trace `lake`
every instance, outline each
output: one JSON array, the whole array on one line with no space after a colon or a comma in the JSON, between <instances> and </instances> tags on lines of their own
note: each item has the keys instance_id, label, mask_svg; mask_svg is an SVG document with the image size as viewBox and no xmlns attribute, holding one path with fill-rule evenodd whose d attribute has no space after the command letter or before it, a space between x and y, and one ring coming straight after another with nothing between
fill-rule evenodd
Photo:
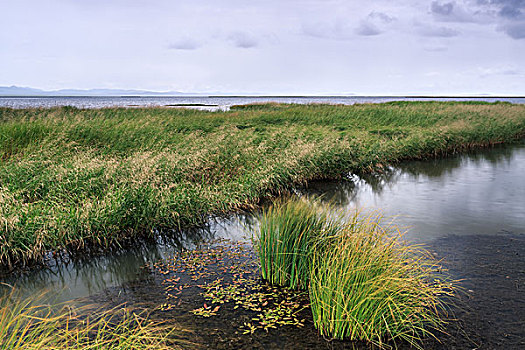
<instances>
[{"instance_id":1,"label":"lake","mask_svg":"<svg viewBox=\"0 0 525 350\"><path fill-rule=\"evenodd\" d=\"M233 105L239 105L253 103L263 103L268 102L308 104L315 103L336 104L377 103L393 101L481 101L492 102L501 101L519 104L525 103L525 97L403 97L381 96L306 96L286 97L266 96L256 97L244 96L240 97L226 96L162 96L158 97L150 96L94 97L28 97L0 97L0 107L21 108L68 106L83 108L126 107L181 107L215 111L220 110L227 110Z\"/></svg>"}]
</instances>

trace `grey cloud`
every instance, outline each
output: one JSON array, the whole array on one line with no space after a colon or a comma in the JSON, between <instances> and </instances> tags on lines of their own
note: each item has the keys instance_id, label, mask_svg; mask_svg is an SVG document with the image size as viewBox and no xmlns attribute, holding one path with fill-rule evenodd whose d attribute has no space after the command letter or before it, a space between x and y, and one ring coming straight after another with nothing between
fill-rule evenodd
<instances>
[{"instance_id":1,"label":"grey cloud","mask_svg":"<svg viewBox=\"0 0 525 350\"><path fill-rule=\"evenodd\" d=\"M168 47L169 49L178 50L193 50L197 49L202 45L193 39L189 38L183 38L171 43Z\"/></svg>"},{"instance_id":2,"label":"grey cloud","mask_svg":"<svg viewBox=\"0 0 525 350\"><path fill-rule=\"evenodd\" d=\"M384 13L380 12L373 11L367 16L372 19L377 19L385 23L390 23L395 20L395 17L392 17Z\"/></svg>"},{"instance_id":3,"label":"grey cloud","mask_svg":"<svg viewBox=\"0 0 525 350\"><path fill-rule=\"evenodd\" d=\"M493 17L486 11L480 11L476 8L472 8L467 0L460 4L454 1L450 2L432 1L430 8L430 12L436 20L444 22L473 23L487 23L487 20Z\"/></svg>"},{"instance_id":4,"label":"grey cloud","mask_svg":"<svg viewBox=\"0 0 525 350\"><path fill-rule=\"evenodd\" d=\"M501 75L512 75L510 76L517 75L522 75L522 72L519 71L515 69L510 69L508 70L503 71L502 70Z\"/></svg>"},{"instance_id":5,"label":"grey cloud","mask_svg":"<svg viewBox=\"0 0 525 350\"><path fill-rule=\"evenodd\" d=\"M367 36L371 36L378 35L382 33L383 32L372 23L368 22L362 22L359 27L356 28L356 32L358 35Z\"/></svg>"},{"instance_id":6,"label":"grey cloud","mask_svg":"<svg viewBox=\"0 0 525 350\"><path fill-rule=\"evenodd\" d=\"M396 20L396 18L385 13L376 11L372 11L360 21L356 28L353 20L339 18L329 22L320 22L302 23L302 33L305 35L320 38L330 38L338 40L347 40L352 39L355 35L368 36L378 35L385 32L389 25L391 23Z\"/></svg>"},{"instance_id":7,"label":"grey cloud","mask_svg":"<svg viewBox=\"0 0 525 350\"><path fill-rule=\"evenodd\" d=\"M525 10L525 0L477 0L478 5L487 5L495 7L498 9L498 14L500 17L514 19L519 17L523 15L523 10Z\"/></svg>"},{"instance_id":8,"label":"grey cloud","mask_svg":"<svg viewBox=\"0 0 525 350\"><path fill-rule=\"evenodd\" d=\"M496 25L497 30L502 32L514 39L525 39L525 0L460 0L447 2L439 1L432 1L430 8L430 12L437 21L456 23L476 23L482 25ZM458 34L451 30L442 28L422 35L439 36L454 36Z\"/></svg>"},{"instance_id":9,"label":"grey cloud","mask_svg":"<svg viewBox=\"0 0 525 350\"><path fill-rule=\"evenodd\" d=\"M518 22L511 22L503 24L498 28L501 30L512 38L515 39L525 39L525 21L522 21Z\"/></svg>"},{"instance_id":10,"label":"grey cloud","mask_svg":"<svg viewBox=\"0 0 525 350\"><path fill-rule=\"evenodd\" d=\"M337 19L332 22L323 22L307 23L303 23L302 28L302 33L305 35L314 37L319 38L327 38L339 40L348 40L352 38L355 33L350 21L342 19Z\"/></svg>"},{"instance_id":11,"label":"grey cloud","mask_svg":"<svg viewBox=\"0 0 525 350\"><path fill-rule=\"evenodd\" d=\"M498 25L498 29L514 39L525 39L525 0L477 0L477 5L497 11L498 19L497 21Z\"/></svg>"},{"instance_id":12,"label":"grey cloud","mask_svg":"<svg viewBox=\"0 0 525 350\"><path fill-rule=\"evenodd\" d=\"M452 12L454 8L454 3L452 2L441 4L437 1L433 1L431 5L431 12L435 14L446 16L447 16L453 13Z\"/></svg>"},{"instance_id":13,"label":"grey cloud","mask_svg":"<svg viewBox=\"0 0 525 350\"><path fill-rule=\"evenodd\" d=\"M373 11L365 18L355 30L356 34L364 36L371 36L378 35L384 32L384 26L394 21L396 19L384 13L380 12Z\"/></svg>"},{"instance_id":14,"label":"grey cloud","mask_svg":"<svg viewBox=\"0 0 525 350\"><path fill-rule=\"evenodd\" d=\"M308 36L310 36L320 38L324 38L329 36L329 34L332 30L332 28L330 28L326 25L321 23L303 23L302 26L302 33Z\"/></svg>"},{"instance_id":15,"label":"grey cloud","mask_svg":"<svg viewBox=\"0 0 525 350\"><path fill-rule=\"evenodd\" d=\"M512 19L517 18L522 14L520 9L518 8L507 6L503 6L505 7L502 7L499 13L499 14L501 17L510 18Z\"/></svg>"},{"instance_id":16,"label":"grey cloud","mask_svg":"<svg viewBox=\"0 0 525 350\"><path fill-rule=\"evenodd\" d=\"M481 73L478 75L481 77L498 76L496 75L505 76L523 76L524 72L514 67L490 67L488 68L480 68Z\"/></svg>"},{"instance_id":17,"label":"grey cloud","mask_svg":"<svg viewBox=\"0 0 525 350\"><path fill-rule=\"evenodd\" d=\"M235 46L239 48L253 48L258 46L258 40L253 36L247 33L243 32L235 32L231 34L230 34L228 38L233 44Z\"/></svg>"}]
</instances>

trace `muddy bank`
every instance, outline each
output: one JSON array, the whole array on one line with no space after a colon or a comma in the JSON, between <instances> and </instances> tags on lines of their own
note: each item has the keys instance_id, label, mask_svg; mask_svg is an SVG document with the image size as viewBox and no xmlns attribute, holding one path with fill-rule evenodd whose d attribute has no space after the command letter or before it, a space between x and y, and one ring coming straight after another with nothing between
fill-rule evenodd
<instances>
[{"instance_id":1,"label":"muddy bank","mask_svg":"<svg viewBox=\"0 0 525 350\"><path fill-rule=\"evenodd\" d=\"M439 239L432 243L431 248L439 257L444 259L444 264L452 278L461 279L460 285L464 289L453 311L457 320L450 323L447 329L448 335L439 337L443 344L427 341L424 348L449 349L525 349L525 235L502 233L495 235L450 236Z\"/></svg>"}]
</instances>

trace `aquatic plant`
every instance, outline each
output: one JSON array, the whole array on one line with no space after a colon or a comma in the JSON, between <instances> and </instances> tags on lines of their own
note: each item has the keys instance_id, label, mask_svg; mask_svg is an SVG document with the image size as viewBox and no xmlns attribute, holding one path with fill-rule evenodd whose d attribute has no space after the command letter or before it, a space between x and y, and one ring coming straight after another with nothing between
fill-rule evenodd
<instances>
[{"instance_id":1,"label":"aquatic plant","mask_svg":"<svg viewBox=\"0 0 525 350\"><path fill-rule=\"evenodd\" d=\"M283 105L269 104L235 108L227 113L163 108L124 108L80 109L68 107L43 109L20 109L0 108L0 261L2 265L13 265L44 260L50 250L78 250L93 246L103 248L142 236L149 237L162 228L181 228L198 225L209 215L226 213L238 209L253 208L262 199L315 179L337 179L350 172L368 172L382 169L385 165L405 159L435 157L472 148L510 141L525 136L525 105L439 102L405 102L346 106L320 105Z\"/></svg>"},{"instance_id":2,"label":"aquatic plant","mask_svg":"<svg viewBox=\"0 0 525 350\"><path fill-rule=\"evenodd\" d=\"M234 242L227 240L208 241L205 249L198 249L182 252L164 261L157 262L152 265L152 269L161 275L166 295L167 302L159 305L158 309L167 312L178 308L182 298L199 294L203 297L203 306L189 311L196 316L205 318L217 316L225 310L231 310L241 309L245 312L252 314L251 322L245 322L239 327L243 334L251 334L258 330L267 330L285 326L293 326L302 327L305 321L300 314L308 306L306 293L284 288L276 288L261 282L256 256L249 242Z\"/></svg>"},{"instance_id":3,"label":"aquatic plant","mask_svg":"<svg viewBox=\"0 0 525 350\"><path fill-rule=\"evenodd\" d=\"M401 233L396 226L384 223L380 215L376 214L365 215L357 211L343 220L343 215L332 211L329 207L322 209L316 204L303 199L292 199L286 203L280 202L265 210L255 240L255 247L259 256L262 277L275 284L307 289L315 327L319 330L320 334L331 338L367 341L383 347L387 342L401 339L416 345L422 337L433 336L434 331L441 330L446 309L443 299L454 295L454 285L450 282L440 279L436 273L439 269L437 262L420 247L403 242Z\"/></svg>"},{"instance_id":4,"label":"aquatic plant","mask_svg":"<svg viewBox=\"0 0 525 350\"><path fill-rule=\"evenodd\" d=\"M42 296L22 298L14 289L0 298L0 348L4 350L70 349L87 350L95 349L100 350L131 350L180 349L180 343L171 338L176 330L181 331L175 326L170 327L148 319L144 312L139 312L123 307L103 311L84 308L76 308L65 305L52 305L45 303Z\"/></svg>"},{"instance_id":5,"label":"aquatic plant","mask_svg":"<svg viewBox=\"0 0 525 350\"><path fill-rule=\"evenodd\" d=\"M379 214L362 215L356 211L345 226L335 235L326 238L323 247L314 253L309 289L310 301L314 323L322 335L339 339L364 340L375 343L380 346L391 340L402 339L416 345L421 337L432 336L434 330L441 330L446 309L442 297L453 295L454 287L452 283L438 279L435 272L439 270L437 262L419 247L402 242L400 230L393 225L385 224Z\"/></svg>"},{"instance_id":6,"label":"aquatic plant","mask_svg":"<svg viewBox=\"0 0 525 350\"><path fill-rule=\"evenodd\" d=\"M322 240L322 236L329 234L334 229L334 225L328 217L328 211L322 209L314 203L304 200L292 200L290 201L280 201L265 209L260 217L259 229L252 239L259 258L262 278L275 285L305 289L308 285L310 275L313 247Z\"/></svg>"}]
</instances>

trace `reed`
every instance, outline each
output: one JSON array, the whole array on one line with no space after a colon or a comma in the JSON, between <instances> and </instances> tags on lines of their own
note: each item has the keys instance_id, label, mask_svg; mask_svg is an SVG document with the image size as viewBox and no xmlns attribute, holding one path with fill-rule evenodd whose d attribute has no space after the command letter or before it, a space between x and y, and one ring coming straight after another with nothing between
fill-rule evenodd
<instances>
[{"instance_id":1,"label":"reed","mask_svg":"<svg viewBox=\"0 0 525 350\"><path fill-rule=\"evenodd\" d=\"M14 290L0 298L0 349L7 350L35 350L40 349L59 350L63 349L96 350L146 350L180 349L180 345L172 337L177 327L171 327L149 320L146 314L121 307L105 311L84 309L43 303L43 296L33 297L22 299Z\"/></svg>"},{"instance_id":2,"label":"reed","mask_svg":"<svg viewBox=\"0 0 525 350\"><path fill-rule=\"evenodd\" d=\"M443 329L443 318L446 314L445 297L454 296L454 285L450 282L437 279L435 272L439 267L434 258L419 247L401 242L401 234L396 226L384 224L381 216L376 214L362 215L356 212L342 230L332 237L325 238L325 246L314 253L309 289L310 300L314 323L320 334L338 339L364 340L385 348L387 343L402 339L417 347L421 338L430 337Z\"/></svg>"},{"instance_id":3,"label":"reed","mask_svg":"<svg viewBox=\"0 0 525 350\"><path fill-rule=\"evenodd\" d=\"M239 209L251 209L262 200L314 179L340 179L344 174L370 172L404 159L434 157L492 144L511 141L525 136L525 105L474 103L450 103L405 102L348 106L264 104L235 108L225 113L163 108L125 108L79 109L69 107L42 109L0 109L0 265L8 266L44 261L47 253L54 250L83 250L86 246L103 248L143 236L150 237L161 229L184 228L201 224L208 215L221 215Z\"/></svg>"},{"instance_id":4,"label":"reed","mask_svg":"<svg viewBox=\"0 0 525 350\"><path fill-rule=\"evenodd\" d=\"M287 202L279 201L262 212L261 222L254 239L255 247L259 257L262 277L271 283L277 285L308 290L314 325L322 335L330 338L366 341L385 348L400 339L418 347L422 338L429 337L442 330L446 313L445 298L453 297L455 288L452 282L439 279L436 273L440 268L437 261L420 247L402 242L402 234L395 225L385 223L379 214L363 214L357 211L346 217L329 207L322 207L319 202L302 199L292 199Z\"/></svg>"},{"instance_id":5,"label":"reed","mask_svg":"<svg viewBox=\"0 0 525 350\"><path fill-rule=\"evenodd\" d=\"M265 210L260 217L258 230L253 240L256 251L259 257L262 278L275 285L284 286L294 289L298 288L305 289L308 285L314 248L318 243L323 241L323 237L334 233L337 229L336 220L330 218L328 209L321 207L318 203L305 200L294 200L286 201L280 200Z\"/></svg>"}]
</instances>

